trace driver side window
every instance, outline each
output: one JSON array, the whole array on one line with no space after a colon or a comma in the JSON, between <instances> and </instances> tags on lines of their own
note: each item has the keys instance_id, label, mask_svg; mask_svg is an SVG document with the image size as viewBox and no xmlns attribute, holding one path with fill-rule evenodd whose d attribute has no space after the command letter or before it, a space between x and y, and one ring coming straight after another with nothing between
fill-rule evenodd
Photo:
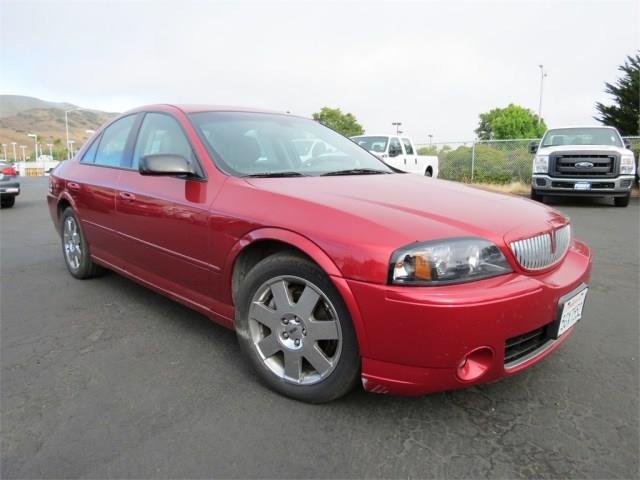
<instances>
[{"instance_id":1,"label":"driver side window","mask_svg":"<svg viewBox=\"0 0 640 480\"><path fill-rule=\"evenodd\" d=\"M176 120L167 114L153 113L147 113L140 128L134 152L132 164L132 168L137 170L141 158L147 155L158 154L169 154L181 156L190 162L194 162L193 153L190 144Z\"/></svg>"},{"instance_id":2,"label":"driver side window","mask_svg":"<svg viewBox=\"0 0 640 480\"><path fill-rule=\"evenodd\" d=\"M389 148L389 157L395 157L401 154L402 150L400 142L397 138L394 137L390 139Z\"/></svg>"}]
</instances>

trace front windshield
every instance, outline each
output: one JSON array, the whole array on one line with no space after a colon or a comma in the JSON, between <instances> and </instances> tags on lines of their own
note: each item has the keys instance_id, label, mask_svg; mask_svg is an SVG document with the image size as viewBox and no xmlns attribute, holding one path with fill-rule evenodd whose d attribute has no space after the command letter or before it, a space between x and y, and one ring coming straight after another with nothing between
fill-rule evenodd
<instances>
[{"instance_id":1,"label":"front windshield","mask_svg":"<svg viewBox=\"0 0 640 480\"><path fill-rule=\"evenodd\" d=\"M388 137L384 136L358 136L352 138L357 144L366 149L370 151L377 152L385 152L387 147Z\"/></svg>"},{"instance_id":2,"label":"front windshield","mask_svg":"<svg viewBox=\"0 0 640 480\"><path fill-rule=\"evenodd\" d=\"M568 128L548 130L543 139L542 143L542 147L569 145L605 145L622 147L622 142L619 136L615 130L611 128L602 128L595 127L591 128Z\"/></svg>"},{"instance_id":3,"label":"front windshield","mask_svg":"<svg viewBox=\"0 0 640 480\"><path fill-rule=\"evenodd\" d=\"M289 115L241 112L203 112L190 114L190 119L206 143L219 167L225 172L236 176L263 175L301 175L310 176L331 174L337 172L363 171L373 173L379 172L390 173L391 169L382 162L346 138L314 121Z\"/></svg>"}]
</instances>

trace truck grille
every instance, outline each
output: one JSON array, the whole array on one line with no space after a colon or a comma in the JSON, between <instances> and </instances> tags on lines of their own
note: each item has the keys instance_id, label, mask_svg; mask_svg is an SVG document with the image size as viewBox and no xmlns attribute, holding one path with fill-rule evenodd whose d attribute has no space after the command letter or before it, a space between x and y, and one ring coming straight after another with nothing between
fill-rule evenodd
<instances>
[{"instance_id":1,"label":"truck grille","mask_svg":"<svg viewBox=\"0 0 640 480\"><path fill-rule=\"evenodd\" d=\"M558 177L612 177L616 176L616 165L617 163L615 155L591 154L563 154L561 155L551 155L551 161L552 165L551 172L551 176Z\"/></svg>"},{"instance_id":2,"label":"truck grille","mask_svg":"<svg viewBox=\"0 0 640 480\"><path fill-rule=\"evenodd\" d=\"M505 345L504 363L506 367L514 366L514 364L524 357L535 353L540 349L550 340L546 332L546 327L542 327L518 336L507 339Z\"/></svg>"},{"instance_id":3,"label":"truck grille","mask_svg":"<svg viewBox=\"0 0 640 480\"><path fill-rule=\"evenodd\" d=\"M511 250L520 266L529 270L540 270L548 267L556 263L562 259L568 248L571 240L570 225L567 225L555 231L555 242L552 241L552 232L548 232L543 234L510 243Z\"/></svg>"}]
</instances>

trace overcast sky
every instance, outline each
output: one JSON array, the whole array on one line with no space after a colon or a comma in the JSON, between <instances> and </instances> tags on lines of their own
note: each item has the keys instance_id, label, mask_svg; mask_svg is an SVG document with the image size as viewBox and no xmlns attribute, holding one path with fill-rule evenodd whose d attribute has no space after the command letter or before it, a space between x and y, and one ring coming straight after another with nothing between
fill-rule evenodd
<instances>
[{"instance_id":1,"label":"overcast sky","mask_svg":"<svg viewBox=\"0 0 640 480\"><path fill-rule=\"evenodd\" d=\"M548 125L594 123L594 102L610 100L603 92L604 82L618 78L617 67L640 46L640 1L517 1L367 2L181 1L38 2L1 0L0 43L2 54L0 69L0 93L20 94L112 111L121 111L146 103L210 103L261 107L308 115L327 105L353 113L369 133L390 132L392 121L403 121L403 131L423 143L431 132L434 142L471 139L481 112L513 102L537 111L540 85L539 63L549 72L544 84L543 115Z\"/></svg>"}]
</instances>

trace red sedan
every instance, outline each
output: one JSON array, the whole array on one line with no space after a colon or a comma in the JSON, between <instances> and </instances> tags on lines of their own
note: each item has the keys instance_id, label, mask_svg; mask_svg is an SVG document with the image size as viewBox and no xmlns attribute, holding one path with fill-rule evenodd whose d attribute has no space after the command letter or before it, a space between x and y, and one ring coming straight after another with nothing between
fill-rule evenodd
<instances>
[{"instance_id":1,"label":"red sedan","mask_svg":"<svg viewBox=\"0 0 640 480\"><path fill-rule=\"evenodd\" d=\"M559 212L529 200L490 193L454 183L397 172L348 139L313 121L290 115L234 108L156 105L127 112L100 129L73 160L61 163L50 176L48 203L52 219L61 236L63 256L70 274L81 279L93 277L108 268L205 314L214 321L235 330L245 356L268 386L293 398L314 402L329 401L347 393L360 378L367 391L411 395L460 388L517 373L541 360L566 340L582 315L591 265L590 248L572 238L569 220ZM306 150L309 144L315 144L311 157Z\"/></svg>"}]
</instances>

